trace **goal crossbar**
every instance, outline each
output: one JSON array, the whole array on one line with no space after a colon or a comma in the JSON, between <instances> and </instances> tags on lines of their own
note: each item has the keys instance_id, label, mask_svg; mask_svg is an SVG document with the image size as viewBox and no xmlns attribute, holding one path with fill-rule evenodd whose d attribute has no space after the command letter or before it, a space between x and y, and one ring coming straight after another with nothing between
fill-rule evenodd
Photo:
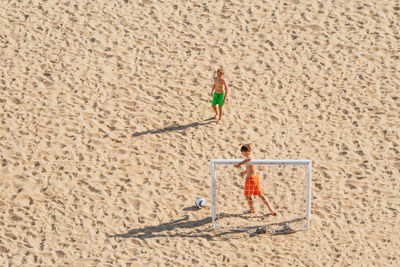
<instances>
[{"instance_id":1,"label":"goal crossbar","mask_svg":"<svg viewBox=\"0 0 400 267\"><path fill-rule=\"evenodd\" d=\"M298 164L302 165L311 164L312 160L296 160L290 159L284 160L286 159L282 160L253 160L247 163L248 164L254 165L267 164L280 164L282 165L287 164L294 165ZM243 161L243 159L212 159L210 164L237 164Z\"/></svg>"},{"instance_id":2,"label":"goal crossbar","mask_svg":"<svg viewBox=\"0 0 400 267\"><path fill-rule=\"evenodd\" d=\"M284 159L276 159L272 160L252 160L245 165L255 165L268 164L272 165L276 164L283 165L307 165L306 188L306 206L305 217L307 221L306 229L303 229L308 231L310 222L311 212L311 180L312 160L306 160ZM211 159L210 163L211 171L211 197L212 225L213 229L217 229L216 218L216 185L215 187L216 179L216 164L237 164L243 161L243 159Z\"/></svg>"}]
</instances>

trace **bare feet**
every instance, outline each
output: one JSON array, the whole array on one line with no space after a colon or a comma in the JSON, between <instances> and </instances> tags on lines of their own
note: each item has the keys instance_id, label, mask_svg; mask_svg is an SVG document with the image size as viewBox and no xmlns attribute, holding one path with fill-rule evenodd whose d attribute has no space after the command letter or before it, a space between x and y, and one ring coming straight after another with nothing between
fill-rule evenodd
<instances>
[{"instance_id":1,"label":"bare feet","mask_svg":"<svg viewBox=\"0 0 400 267\"><path fill-rule=\"evenodd\" d=\"M215 120L217 120L218 114L217 112L214 117Z\"/></svg>"},{"instance_id":2,"label":"bare feet","mask_svg":"<svg viewBox=\"0 0 400 267\"><path fill-rule=\"evenodd\" d=\"M276 216L277 214L277 213L273 211L270 213L272 216Z\"/></svg>"}]
</instances>

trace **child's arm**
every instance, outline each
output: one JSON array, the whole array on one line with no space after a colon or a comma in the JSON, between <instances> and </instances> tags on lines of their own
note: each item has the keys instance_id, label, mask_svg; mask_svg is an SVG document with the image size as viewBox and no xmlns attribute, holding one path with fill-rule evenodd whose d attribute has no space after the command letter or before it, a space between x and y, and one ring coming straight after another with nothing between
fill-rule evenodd
<instances>
[{"instance_id":1,"label":"child's arm","mask_svg":"<svg viewBox=\"0 0 400 267\"><path fill-rule=\"evenodd\" d=\"M239 163L234 165L235 168L237 168L244 164L245 164L250 161L251 161L251 158L246 158L246 159Z\"/></svg>"},{"instance_id":2,"label":"child's arm","mask_svg":"<svg viewBox=\"0 0 400 267\"><path fill-rule=\"evenodd\" d=\"M215 89L215 80L214 78L214 82L211 92L211 97L213 97L213 93Z\"/></svg>"},{"instance_id":3,"label":"child's arm","mask_svg":"<svg viewBox=\"0 0 400 267\"><path fill-rule=\"evenodd\" d=\"M223 104L225 104L225 101L228 94L228 89L225 79L224 81L225 93L223 101Z\"/></svg>"}]
</instances>

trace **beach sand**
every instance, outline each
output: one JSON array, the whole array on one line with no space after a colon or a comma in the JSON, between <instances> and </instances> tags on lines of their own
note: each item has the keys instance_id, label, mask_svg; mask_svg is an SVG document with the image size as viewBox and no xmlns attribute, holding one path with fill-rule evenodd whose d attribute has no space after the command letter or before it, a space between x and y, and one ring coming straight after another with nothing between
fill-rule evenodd
<instances>
[{"instance_id":1,"label":"beach sand","mask_svg":"<svg viewBox=\"0 0 400 267\"><path fill-rule=\"evenodd\" d=\"M2 1L0 9L0 193L0 266L303 266L399 266L400 142L399 1L298 1L150 1L23 1ZM213 231L211 223L210 159L241 159L239 148L243 143L251 143L257 159L309 159L313 160L312 179L312 211L309 231L301 231L288 235L255 234L250 232ZM304 212L300 206L293 211L284 201L290 198L292 187L300 194L306 190L295 186L295 177L265 175L265 168L260 168L263 190L278 213L277 218L265 217L265 224L287 220L291 212ZM210 94L215 70L224 66L229 92L221 124L214 123ZM243 201L242 189L244 182L238 175L224 176L223 181L234 188L231 192ZM194 209L194 200L199 196L207 199L207 207L199 210ZM240 213L248 208L244 202L236 209Z\"/></svg>"}]
</instances>

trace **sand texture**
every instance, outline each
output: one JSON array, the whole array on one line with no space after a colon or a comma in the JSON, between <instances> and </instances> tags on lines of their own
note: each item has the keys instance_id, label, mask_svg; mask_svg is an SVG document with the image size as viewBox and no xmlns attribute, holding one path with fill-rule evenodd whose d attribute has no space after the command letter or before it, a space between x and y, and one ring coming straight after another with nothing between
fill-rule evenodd
<instances>
[{"instance_id":1,"label":"sand texture","mask_svg":"<svg viewBox=\"0 0 400 267\"><path fill-rule=\"evenodd\" d=\"M333 266L400 266L400 226L400 28L399 1L391 0L184 1L127 0L105 1L3 0L0 8L0 266ZM256 159L312 159L312 217L309 231L273 235L251 232L213 231L211 221L210 159L238 159L242 157L239 148L243 143L251 143ZM278 216L253 217L257 223L272 224L295 218L304 213L304 203L297 200L305 191L293 171L283 172L260 167L259 172L263 190ZM239 215L248 208L242 193L244 180L232 166L224 166L218 174L227 189L219 192L233 207L223 219L229 224L247 224L249 219ZM215 124L210 93L215 72L220 66L224 67L229 91L221 123ZM207 200L207 208L194 209L194 201L199 195ZM258 214L267 212L259 200L255 200Z\"/></svg>"}]
</instances>

